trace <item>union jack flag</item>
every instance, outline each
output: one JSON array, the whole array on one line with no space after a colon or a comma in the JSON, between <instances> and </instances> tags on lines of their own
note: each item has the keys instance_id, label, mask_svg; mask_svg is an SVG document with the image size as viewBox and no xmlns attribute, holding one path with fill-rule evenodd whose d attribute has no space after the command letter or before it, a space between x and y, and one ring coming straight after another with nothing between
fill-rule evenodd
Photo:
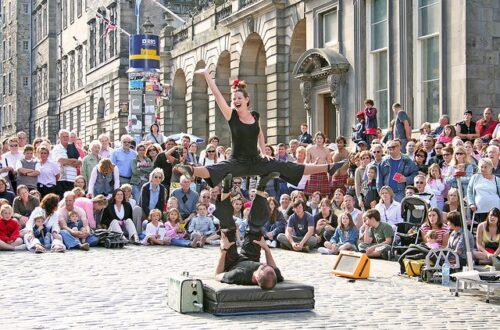
<instances>
[{"instance_id":1,"label":"union jack flag","mask_svg":"<svg viewBox=\"0 0 500 330\"><path fill-rule=\"evenodd\" d=\"M110 31L113 31L118 29L117 25L112 23L111 20L105 17L101 17L101 22L103 22L105 23L104 34L103 32L103 37L107 36Z\"/></svg>"}]
</instances>

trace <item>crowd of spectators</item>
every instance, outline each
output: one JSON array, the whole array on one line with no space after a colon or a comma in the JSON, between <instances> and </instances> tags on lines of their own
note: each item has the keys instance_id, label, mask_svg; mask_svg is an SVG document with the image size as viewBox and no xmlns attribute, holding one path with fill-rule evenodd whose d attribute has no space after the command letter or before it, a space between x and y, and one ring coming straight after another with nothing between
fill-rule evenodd
<instances>
[{"instance_id":1,"label":"crowd of spectators","mask_svg":"<svg viewBox=\"0 0 500 330\"><path fill-rule=\"evenodd\" d=\"M377 126L377 111L372 100L366 100L353 129L351 147L343 135L331 140L320 132L309 134L307 124L301 124L301 134L287 144L266 145L262 153L279 160L307 164L324 164L348 160L335 174L306 175L296 187L278 178L269 181L266 187L269 205L269 218L262 232L269 247L307 252L317 248L323 254L336 254L343 250L363 251L372 257L388 258L397 224L404 221L400 203L405 196L418 196L428 203L430 211L421 228L423 241L442 247L453 248L461 257L465 254L462 222L457 222L457 211L461 210L458 190L462 188L467 218L477 224L473 256L481 263L497 263L499 259L500 226L499 219L500 193L500 124L493 119L492 108L487 108L476 122L472 121L472 111L465 111L463 121L451 126L448 116L441 116L437 128L428 123L422 125L418 137L414 137L409 117L398 104L393 104L394 118L385 136ZM153 124L149 132L140 143L127 134L113 145L104 133L85 147L75 133L62 129L55 143L43 138L37 138L29 145L24 131L4 141L0 161L0 250L25 250L42 253L48 250L62 252L68 249L86 250L99 243L93 230L104 229L123 233L132 244L202 247L206 244L219 245L218 219L212 216L221 188L210 187L205 180L198 178L192 180L175 172L172 167L177 164L210 165L231 158L231 149L220 145L217 136L210 136L204 149L187 135L176 141L162 135L157 124ZM242 242L248 222L246 217L254 197L257 177L233 178L232 199L238 231L238 243Z\"/></svg>"}]
</instances>

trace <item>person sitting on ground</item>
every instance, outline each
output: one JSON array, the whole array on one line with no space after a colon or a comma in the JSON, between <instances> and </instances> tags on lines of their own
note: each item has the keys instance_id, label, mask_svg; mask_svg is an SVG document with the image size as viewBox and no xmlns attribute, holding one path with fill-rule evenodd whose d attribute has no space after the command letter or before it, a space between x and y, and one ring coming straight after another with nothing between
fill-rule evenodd
<instances>
[{"instance_id":1,"label":"person sitting on ground","mask_svg":"<svg viewBox=\"0 0 500 330\"><path fill-rule=\"evenodd\" d=\"M220 238L216 233L216 230L214 222L212 218L207 215L207 207L203 204L199 203L197 206L197 215L190 220L188 230L190 234L191 240L201 237L201 247L206 243L215 245L221 243L216 241Z\"/></svg>"},{"instance_id":2,"label":"person sitting on ground","mask_svg":"<svg viewBox=\"0 0 500 330\"><path fill-rule=\"evenodd\" d=\"M332 211L331 204L328 198L324 198L319 202L320 210L314 217L315 225L315 229L316 235L318 239L318 245L322 245L325 241L329 241L333 235L338 224L338 216Z\"/></svg>"},{"instance_id":3,"label":"person sitting on ground","mask_svg":"<svg viewBox=\"0 0 500 330\"><path fill-rule=\"evenodd\" d=\"M267 200L268 200L270 213L269 214L269 219L263 227L263 232L265 240L267 245L273 248L277 247L277 236L280 234L285 232L286 222L282 213L278 209L278 203L274 197L268 197Z\"/></svg>"},{"instance_id":4,"label":"person sitting on ground","mask_svg":"<svg viewBox=\"0 0 500 330\"><path fill-rule=\"evenodd\" d=\"M129 203L124 201L124 194L122 190L118 188L113 193L112 197L109 202L107 207L104 209L101 220L101 227L108 230L120 233L128 234L128 238L135 244L140 244L139 238L137 232L135 225L132 219L133 215L132 208Z\"/></svg>"},{"instance_id":5,"label":"person sitting on ground","mask_svg":"<svg viewBox=\"0 0 500 330\"><path fill-rule=\"evenodd\" d=\"M343 250L353 251L357 251L357 243L359 232L354 223L351 215L347 211L340 216L339 224L330 240L324 243L324 247L321 247L317 250L322 254L337 254Z\"/></svg>"},{"instance_id":6,"label":"person sitting on ground","mask_svg":"<svg viewBox=\"0 0 500 330\"><path fill-rule=\"evenodd\" d=\"M50 249L50 246L52 242L52 236L48 229L47 228L44 223L45 220L42 214L38 214L35 218L34 221L34 225L32 229L34 238L38 239L41 245L46 249ZM40 248L37 250L35 250L35 252L40 253L42 252Z\"/></svg>"},{"instance_id":7,"label":"person sitting on ground","mask_svg":"<svg viewBox=\"0 0 500 330\"><path fill-rule=\"evenodd\" d=\"M180 212L176 209L171 209L168 213L168 217L165 223L166 235L170 240L170 244L175 246L190 247L196 248L197 247L203 247L201 240L201 236L195 236L192 240L184 239L187 235L185 224L181 223L181 219Z\"/></svg>"},{"instance_id":8,"label":"person sitting on ground","mask_svg":"<svg viewBox=\"0 0 500 330\"><path fill-rule=\"evenodd\" d=\"M59 207L58 211L59 215L59 225L61 229L60 233L63 239L63 241L67 249L71 249L78 248L85 251L88 251L90 246L96 246L98 243L98 239L93 235L91 233L90 227L88 223L85 211L81 208L74 205L76 198L75 194L71 191L67 191L64 195L63 205ZM78 220L82 221L81 225L70 221L70 212L76 212Z\"/></svg>"},{"instance_id":9,"label":"person sitting on ground","mask_svg":"<svg viewBox=\"0 0 500 330\"><path fill-rule=\"evenodd\" d=\"M456 253L459 257L459 263L460 267L467 265L467 253L465 235L465 231L462 226L462 222L461 213L454 211L448 213L446 218L448 225L451 229L451 233L449 238L447 247ZM474 238L473 234L469 231L467 231L467 238L469 241L469 248L473 250L474 244Z\"/></svg>"},{"instance_id":10,"label":"person sitting on ground","mask_svg":"<svg viewBox=\"0 0 500 330\"><path fill-rule=\"evenodd\" d=\"M23 240L20 236L19 225L16 221L12 219L13 211L12 207L9 205L3 205L0 209L0 250L14 251L15 250L25 250L26 246L23 244Z\"/></svg>"},{"instance_id":11,"label":"person sitting on ground","mask_svg":"<svg viewBox=\"0 0 500 330\"><path fill-rule=\"evenodd\" d=\"M498 207L494 207L489 211L487 220L479 224L477 228L477 235L476 244L477 250L474 251L474 257L478 260L480 264L492 264L496 266L500 264L500 210Z\"/></svg>"},{"instance_id":12,"label":"person sitting on ground","mask_svg":"<svg viewBox=\"0 0 500 330\"><path fill-rule=\"evenodd\" d=\"M235 243L236 237L236 226L232 216L234 211L229 197L231 176L227 176L224 180L224 189L221 197L221 201L217 203L214 215L220 219L222 237L221 240L221 251L215 273L215 279L224 283L244 285L256 285L265 290L274 288L277 282L282 282L283 278L272 256L270 248L268 247L262 234L262 227L267 220L269 213L267 200L263 192L265 189L267 181L276 177L273 173L261 177L257 189L256 195L249 212L249 227L239 254ZM265 253L266 263L259 263L261 248Z\"/></svg>"},{"instance_id":13,"label":"person sitting on ground","mask_svg":"<svg viewBox=\"0 0 500 330\"><path fill-rule=\"evenodd\" d=\"M396 224L397 224L403 221L401 213L401 204L394 200L394 194L392 189L388 186L383 186L380 190L380 201L375 208L379 213L381 215L382 221L389 224L395 228Z\"/></svg>"},{"instance_id":14,"label":"person sitting on ground","mask_svg":"<svg viewBox=\"0 0 500 330\"><path fill-rule=\"evenodd\" d=\"M146 227L144 239L140 242L144 245L170 245L170 238L166 234L166 229L162 222L160 221L162 216L162 212L157 209L153 209L149 212L149 216L148 218L149 222Z\"/></svg>"},{"instance_id":15,"label":"person sitting on ground","mask_svg":"<svg viewBox=\"0 0 500 330\"><path fill-rule=\"evenodd\" d=\"M385 222L381 222L380 214L378 210L373 209L366 211L363 215L363 222L367 228L364 233L362 241L358 246L360 252L366 252L368 257L380 257L384 259L388 259L394 235L394 231L391 225Z\"/></svg>"},{"instance_id":16,"label":"person sitting on ground","mask_svg":"<svg viewBox=\"0 0 500 330\"><path fill-rule=\"evenodd\" d=\"M308 252L316 247L318 240L314 234L315 230L314 218L311 214L305 211L306 204L303 200L299 199L292 204L292 206L294 213L289 217L286 233L278 235L277 239L282 248L299 252Z\"/></svg>"},{"instance_id":17,"label":"person sitting on ground","mask_svg":"<svg viewBox=\"0 0 500 330\"><path fill-rule=\"evenodd\" d=\"M39 200L35 197L30 195L28 188L24 185L18 185L17 192L18 196L15 198L13 203L14 215L13 217L17 220L19 224L21 229L23 228L28 220L29 216L34 209L39 206Z\"/></svg>"}]
</instances>

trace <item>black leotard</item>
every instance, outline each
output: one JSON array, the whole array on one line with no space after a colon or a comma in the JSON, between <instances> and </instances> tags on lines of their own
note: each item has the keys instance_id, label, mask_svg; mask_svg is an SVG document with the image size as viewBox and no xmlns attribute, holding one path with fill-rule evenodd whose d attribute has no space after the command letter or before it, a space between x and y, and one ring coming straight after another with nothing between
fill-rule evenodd
<instances>
[{"instance_id":1,"label":"black leotard","mask_svg":"<svg viewBox=\"0 0 500 330\"><path fill-rule=\"evenodd\" d=\"M244 124L239 118L237 111L233 108L231 117L228 123L231 131L232 143L232 157L237 158L251 158L259 156L260 153L257 148L258 136L260 131L259 120L259 114L253 110L251 113L255 120L255 122L251 124Z\"/></svg>"}]
</instances>

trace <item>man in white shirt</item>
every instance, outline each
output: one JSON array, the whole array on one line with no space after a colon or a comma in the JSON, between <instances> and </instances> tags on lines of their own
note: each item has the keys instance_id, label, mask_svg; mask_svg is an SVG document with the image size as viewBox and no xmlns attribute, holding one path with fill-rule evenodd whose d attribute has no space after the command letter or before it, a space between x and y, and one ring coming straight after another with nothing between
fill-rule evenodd
<instances>
[{"instance_id":1,"label":"man in white shirt","mask_svg":"<svg viewBox=\"0 0 500 330\"><path fill-rule=\"evenodd\" d=\"M111 158L111 155L114 150L110 145L110 141L107 135L103 133L104 134L99 135L98 139L101 144L100 156L103 158Z\"/></svg>"},{"instance_id":2,"label":"man in white shirt","mask_svg":"<svg viewBox=\"0 0 500 330\"><path fill-rule=\"evenodd\" d=\"M59 164L61 169L61 176L58 183L59 193L61 199L63 198L64 192L71 190L74 186L74 182L77 175L77 167L81 166L81 161L77 158L69 158L68 155L70 134L69 130L61 129L58 134L60 143L55 146L52 151L52 155L53 160Z\"/></svg>"},{"instance_id":3,"label":"man in white shirt","mask_svg":"<svg viewBox=\"0 0 500 330\"><path fill-rule=\"evenodd\" d=\"M9 151L2 155L2 168L9 168L8 171L2 173L2 176L9 182L11 190L15 192L17 187L17 182L15 179L17 162L23 158L23 154L19 152L19 141L17 137L13 137L8 140ZM9 179L9 172L14 175L14 180Z\"/></svg>"}]
</instances>

